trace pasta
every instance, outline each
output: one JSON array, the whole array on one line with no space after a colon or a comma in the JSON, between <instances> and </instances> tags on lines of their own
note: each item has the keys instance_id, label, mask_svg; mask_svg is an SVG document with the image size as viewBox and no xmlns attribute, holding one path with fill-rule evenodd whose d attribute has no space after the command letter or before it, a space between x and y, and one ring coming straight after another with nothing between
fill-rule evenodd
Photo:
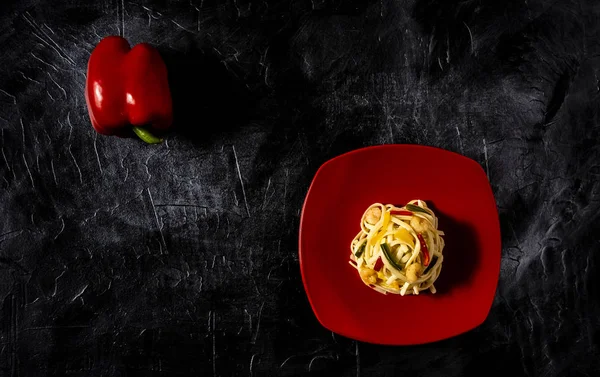
<instances>
[{"instance_id":1,"label":"pasta","mask_svg":"<svg viewBox=\"0 0 600 377\"><path fill-rule=\"evenodd\" d=\"M418 295L420 291L428 290L432 293L436 293L434 283L440 274L443 260L442 252L444 247L443 232L438 230L438 219L424 201L416 199L401 207L388 204L375 203L368 207L361 218L361 230L351 242L350 264L357 270L363 282L378 292L384 294L390 293L403 295L410 294Z\"/></svg>"}]
</instances>

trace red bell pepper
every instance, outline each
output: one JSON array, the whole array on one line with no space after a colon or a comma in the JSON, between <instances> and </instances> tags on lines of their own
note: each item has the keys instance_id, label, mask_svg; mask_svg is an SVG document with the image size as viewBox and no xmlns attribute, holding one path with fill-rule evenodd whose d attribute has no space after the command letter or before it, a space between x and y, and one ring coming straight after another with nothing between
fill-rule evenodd
<instances>
[{"instance_id":1,"label":"red bell pepper","mask_svg":"<svg viewBox=\"0 0 600 377\"><path fill-rule=\"evenodd\" d=\"M413 214L412 212L403 210L391 210L390 213L392 215L408 216L412 216Z\"/></svg>"},{"instance_id":2,"label":"red bell pepper","mask_svg":"<svg viewBox=\"0 0 600 377\"><path fill-rule=\"evenodd\" d=\"M166 66L158 51L147 43L141 43L131 48L127 40L118 36L110 36L101 40L92 52L88 62L85 95L91 123L98 133L105 135L127 136L132 130L145 142L156 143L163 140L156 136L164 133L171 127L173 119L172 110L172 102Z\"/></svg>"},{"instance_id":3,"label":"red bell pepper","mask_svg":"<svg viewBox=\"0 0 600 377\"><path fill-rule=\"evenodd\" d=\"M417 236L421 244L421 249L423 253L424 257L424 261L423 265L426 266L428 266L430 262L430 257L427 245L422 235L419 233Z\"/></svg>"}]
</instances>

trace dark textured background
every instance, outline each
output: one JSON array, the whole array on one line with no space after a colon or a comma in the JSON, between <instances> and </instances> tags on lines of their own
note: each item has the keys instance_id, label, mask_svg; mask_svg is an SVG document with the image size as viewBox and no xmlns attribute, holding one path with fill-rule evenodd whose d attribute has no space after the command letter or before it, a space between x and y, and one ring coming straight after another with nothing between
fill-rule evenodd
<instances>
[{"instance_id":1,"label":"dark textured background","mask_svg":"<svg viewBox=\"0 0 600 377\"><path fill-rule=\"evenodd\" d=\"M214 2L206 0L103 1L3 0L0 6L0 376L230 376L235 375L414 376L481 376L495 371L512 376L592 376L600 374L599 235L600 6L586 1L332 1ZM486 323L469 333L437 343L412 347L386 347L354 342L325 330L315 319L302 288L297 255L297 232L302 201L316 169L327 159L355 148L385 143L414 143L436 146L461 153L479 162L488 174L499 209L503 241L501 275L494 303ZM138 140L98 136L89 123L83 94L87 60L97 41L109 34L122 34L133 44L145 41L157 46L168 63L177 113L176 127L166 143L150 147Z\"/></svg>"}]
</instances>

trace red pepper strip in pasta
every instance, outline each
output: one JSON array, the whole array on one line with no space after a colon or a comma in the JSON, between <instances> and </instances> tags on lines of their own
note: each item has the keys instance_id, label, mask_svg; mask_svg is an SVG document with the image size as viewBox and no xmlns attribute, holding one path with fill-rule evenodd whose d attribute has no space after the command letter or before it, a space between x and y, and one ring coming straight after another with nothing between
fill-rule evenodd
<instances>
[{"instance_id":1,"label":"red pepper strip in pasta","mask_svg":"<svg viewBox=\"0 0 600 377\"><path fill-rule=\"evenodd\" d=\"M381 258L382 257L379 257L376 262L374 266L374 270L376 271L380 271L381 270L383 266L383 262Z\"/></svg>"},{"instance_id":2,"label":"red pepper strip in pasta","mask_svg":"<svg viewBox=\"0 0 600 377\"><path fill-rule=\"evenodd\" d=\"M412 216L413 214L413 213L409 211L399 210L391 210L390 213L392 215L408 216Z\"/></svg>"},{"instance_id":3,"label":"red pepper strip in pasta","mask_svg":"<svg viewBox=\"0 0 600 377\"><path fill-rule=\"evenodd\" d=\"M428 266L430 262L430 257L426 242L425 241L422 235L419 233L417 236L421 244L421 249L423 253L424 257L424 266Z\"/></svg>"}]
</instances>

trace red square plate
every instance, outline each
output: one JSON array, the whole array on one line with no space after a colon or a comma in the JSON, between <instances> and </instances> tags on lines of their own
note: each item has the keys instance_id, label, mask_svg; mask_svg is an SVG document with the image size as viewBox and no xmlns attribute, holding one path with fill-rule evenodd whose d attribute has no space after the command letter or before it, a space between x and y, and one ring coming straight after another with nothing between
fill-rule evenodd
<instances>
[{"instance_id":1,"label":"red square plate","mask_svg":"<svg viewBox=\"0 0 600 377\"><path fill-rule=\"evenodd\" d=\"M299 235L299 253L301 272L306 293L316 317L324 327L343 336L371 343L395 345L421 344L440 340L460 334L479 326L487 316L494 297L499 275L501 244L499 221L494 197L486 175L478 163L464 156L438 148L415 145L384 145L355 150L332 159L321 166L314 178L304 202ZM437 294L423 292L417 296L383 295L364 285L354 268L349 265L350 243L360 229L359 223L364 210L374 202L403 204L413 199L423 199L434 210L439 219L439 229L445 231L444 261L440 276L436 282Z\"/></svg>"}]
</instances>

